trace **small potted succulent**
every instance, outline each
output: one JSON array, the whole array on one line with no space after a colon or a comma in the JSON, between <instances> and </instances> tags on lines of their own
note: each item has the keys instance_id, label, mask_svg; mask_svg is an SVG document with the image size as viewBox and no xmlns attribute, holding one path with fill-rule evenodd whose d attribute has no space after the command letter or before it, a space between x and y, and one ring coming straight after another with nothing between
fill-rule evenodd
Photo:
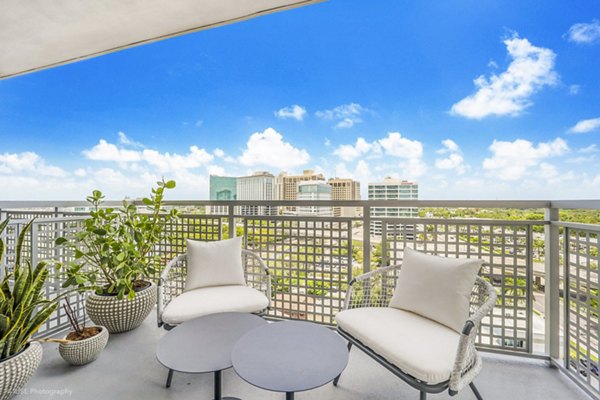
<instances>
[{"instance_id":1,"label":"small potted succulent","mask_svg":"<svg viewBox=\"0 0 600 400\"><path fill-rule=\"evenodd\" d=\"M58 304L56 299L47 299L44 294L44 287L49 274L49 270L45 262L40 262L34 269L28 260L22 261L21 254L24 240L29 231L33 220L24 227L17 240L14 266L7 266L0 281L0 400L4 400L10 398L22 388L37 369L42 359L42 348L41 344L30 339L54 312ZM0 223L0 234L5 230L9 223L8 219ZM5 243L0 239L0 262L4 254Z\"/></svg>"},{"instance_id":2,"label":"small potted succulent","mask_svg":"<svg viewBox=\"0 0 600 400\"><path fill-rule=\"evenodd\" d=\"M68 301L66 299L63 307L72 329L67 335L64 340L57 340L59 343L59 353L63 359L72 365L84 365L96 360L108 342L109 334L107 329L102 326L86 326L84 317L82 324L79 322L76 315Z\"/></svg>"},{"instance_id":3,"label":"small potted succulent","mask_svg":"<svg viewBox=\"0 0 600 400\"><path fill-rule=\"evenodd\" d=\"M96 189L87 199L92 207L89 218L85 220L83 228L71 237L59 237L55 243L73 251L74 260L65 265L58 264L58 269L65 269L66 277L63 287L76 287L81 291L90 291L86 301L86 313L96 325L105 326L111 334L128 331L138 327L149 314L156 303L157 291L152 279L163 260L155 250L158 244L170 242L171 237L165 230L166 226L179 216L175 209L168 212L163 208L164 190L175 188L175 181L162 181L158 182L150 197L142 199L142 205L147 209L143 213L136 204L125 200L120 208L103 207L103 194Z\"/></svg>"}]
</instances>

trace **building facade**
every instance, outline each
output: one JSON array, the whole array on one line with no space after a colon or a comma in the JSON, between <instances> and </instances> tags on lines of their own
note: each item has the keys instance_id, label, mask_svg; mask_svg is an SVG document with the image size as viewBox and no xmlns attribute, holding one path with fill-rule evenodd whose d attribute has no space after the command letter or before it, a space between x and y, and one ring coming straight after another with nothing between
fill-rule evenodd
<instances>
[{"instance_id":1,"label":"building facade","mask_svg":"<svg viewBox=\"0 0 600 400\"><path fill-rule=\"evenodd\" d=\"M323 174L314 172L313 170L304 170L301 175L289 175L285 172L281 172L275 179L275 200L293 201L298 199L298 185L300 182L311 181L325 181ZM296 209L296 207L289 206L281 209L280 212L285 213L293 213Z\"/></svg>"},{"instance_id":2,"label":"building facade","mask_svg":"<svg viewBox=\"0 0 600 400\"><path fill-rule=\"evenodd\" d=\"M369 200L418 200L418 183L404 180L398 180L387 177L381 182L369 183L368 188L368 196ZM370 209L372 219L387 218L413 218L418 217L418 209L413 207L374 207ZM376 220L371 222L370 230L371 234L381 236L383 229L383 224L381 220ZM396 225L394 229L404 232L411 230L412 225ZM387 227L392 227L389 223Z\"/></svg>"},{"instance_id":3,"label":"building facade","mask_svg":"<svg viewBox=\"0 0 600 400\"><path fill-rule=\"evenodd\" d=\"M361 199L360 190L360 183L351 179L337 178L338 177L329 179L327 183L331 186L332 189L331 200L336 201L359 200ZM337 217L358 217L362 212L362 207L333 207L333 215Z\"/></svg>"},{"instance_id":4,"label":"building facade","mask_svg":"<svg viewBox=\"0 0 600 400\"><path fill-rule=\"evenodd\" d=\"M274 177L271 173L263 171L253 173L251 176L238 177L236 186L237 200L268 201L274 200ZM255 216L270 215L277 215L276 207L272 206L265 206L257 205L255 206L241 206L239 212L243 215Z\"/></svg>"},{"instance_id":5,"label":"building facade","mask_svg":"<svg viewBox=\"0 0 600 400\"><path fill-rule=\"evenodd\" d=\"M320 200L331 201L332 197L332 187L323 181L306 181L302 182L298 182L297 193L297 200L308 201ZM297 206L297 215L312 216L329 217L333 216L333 212L332 207L314 206Z\"/></svg>"},{"instance_id":6,"label":"building facade","mask_svg":"<svg viewBox=\"0 0 600 400\"><path fill-rule=\"evenodd\" d=\"M237 177L232 177L209 175L209 200L214 200L233 201L237 200ZM210 214L222 215L227 213L228 206L210 206L209 210Z\"/></svg>"}]
</instances>

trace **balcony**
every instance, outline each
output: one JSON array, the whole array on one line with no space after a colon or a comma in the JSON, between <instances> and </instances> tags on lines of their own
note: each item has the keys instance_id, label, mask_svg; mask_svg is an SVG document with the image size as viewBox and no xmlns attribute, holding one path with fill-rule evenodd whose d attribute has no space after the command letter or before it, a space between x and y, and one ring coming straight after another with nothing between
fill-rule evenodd
<instances>
[{"instance_id":1,"label":"balcony","mask_svg":"<svg viewBox=\"0 0 600 400\"><path fill-rule=\"evenodd\" d=\"M499 299L491 315L484 319L478 337L478 345L484 354L484 370L476 382L486 399L524 398L565 399L600 397L598 323L598 236L600 225L559 221L559 209L600 210L599 201L362 201L340 202L318 201L276 202L179 201L167 204L185 211L180 219L168 228L178 240L173 244L159 246L155 249L166 261L185 251L183 239L215 240L243 234L246 248L259 252L271 270L274 278L273 306L267 317L274 319L300 319L330 326L337 311L341 309L347 284L354 276L382 266L401 263L403 250L407 246L444 256L477 257L486 261L481 274L497 288ZM50 344L46 346L43 364L18 399L32 398L36 395L68 395L72 398L172 398L185 399L211 396L212 376L176 374L172 388L164 389L166 371L155 359L156 344L165 331L156 327L155 315L151 315L138 330L113 336L100 359L83 368L67 367ZM14 256L14 239L28 218L36 218L28 243L33 262L44 259L67 260L70 254L53 246L54 239L76 231L86 216L80 209L86 204L74 202L0 202L0 219L11 218L10 229L5 232L5 241L8 245L6 261ZM413 390L360 352L353 350L348 368L337 388L330 385L298 395L300 399L372 399L417 398ZM373 216L372 209L379 207L400 207L446 209L500 209L509 208L544 211L542 219L420 218L385 218ZM289 215L245 215L244 210L258 206L273 209L288 207L317 206L362 208L356 217L317 217ZM224 374L224 394L250 399L281 398L276 394L262 391L245 383L230 370ZM41 336L56 335L67 326L66 316L58 311L39 332ZM61 275L55 275L47 289L50 294L60 286ZM379 223L383 232L377 236L369 234L371 223ZM216 215L203 213L213 207L226 213ZM473 395L465 390L456 397L468 399ZM72 303L82 302L84 298L73 296ZM449 398L446 392L431 398Z\"/></svg>"}]
</instances>

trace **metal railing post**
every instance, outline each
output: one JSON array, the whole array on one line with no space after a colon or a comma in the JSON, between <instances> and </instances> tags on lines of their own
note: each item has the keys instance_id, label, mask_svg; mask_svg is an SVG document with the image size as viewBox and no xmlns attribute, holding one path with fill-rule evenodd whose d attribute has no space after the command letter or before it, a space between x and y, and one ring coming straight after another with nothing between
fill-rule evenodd
<instances>
[{"instance_id":1,"label":"metal railing post","mask_svg":"<svg viewBox=\"0 0 600 400\"><path fill-rule=\"evenodd\" d=\"M557 359L560 357L560 248L559 227L552 223L559 221L559 208L545 208L545 219L550 223L545 226L545 332L546 336L545 341L545 351L551 357Z\"/></svg>"},{"instance_id":2,"label":"metal railing post","mask_svg":"<svg viewBox=\"0 0 600 400\"><path fill-rule=\"evenodd\" d=\"M228 206L228 221L229 231L228 238L234 238L236 235L236 230L234 214L234 206L229 205L231 206Z\"/></svg>"},{"instance_id":3,"label":"metal railing post","mask_svg":"<svg viewBox=\"0 0 600 400\"><path fill-rule=\"evenodd\" d=\"M38 235L39 227L38 225L35 221L31 226L30 234L31 236L30 253L30 257L31 265L35 267L38 263L39 256L38 253Z\"/></svg>"},{"instance_id":4,"label":"metal railing post","mask_svg":"<svg viewBox=\"0 0 600 400\"><path fill-rule=\"evenodd\" d=\"M371 215L371 206L363 206L363 248L363 272L365 273L370 271L371 263L371 250L370 237Z\"/></svg>"}]
</instances>

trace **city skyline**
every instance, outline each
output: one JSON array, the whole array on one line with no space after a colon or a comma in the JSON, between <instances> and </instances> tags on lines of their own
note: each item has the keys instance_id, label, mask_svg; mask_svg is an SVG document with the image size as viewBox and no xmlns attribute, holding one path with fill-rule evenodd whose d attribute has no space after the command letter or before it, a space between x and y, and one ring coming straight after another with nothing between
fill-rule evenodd
<instances>
[{"instance_id":1,"label":"city skyline","mask_svg":"<svg viewBox=\"0 0 600 400\"><path fill-rule=\"evenodd\" d=\"M504 2L494 5L461 1L448 4L342 1L330 1L160 42L48 70L0 81L0 183L4 188L1 200L61 199L82 200L94 189L101 189L110 199L145 196L153 183L162 177L178 181L172 199L208 199L209 174L240 176L259 170L274 169L296 174L309 167L325 175L351 178L363 183L362 194L366 199L366 184L388 176L420 182L420 199L532 199L599 198L600 180L598 151L600 86L597 69L600 59L600 8L592 2Z\"/></svg>"}]
</instances>

